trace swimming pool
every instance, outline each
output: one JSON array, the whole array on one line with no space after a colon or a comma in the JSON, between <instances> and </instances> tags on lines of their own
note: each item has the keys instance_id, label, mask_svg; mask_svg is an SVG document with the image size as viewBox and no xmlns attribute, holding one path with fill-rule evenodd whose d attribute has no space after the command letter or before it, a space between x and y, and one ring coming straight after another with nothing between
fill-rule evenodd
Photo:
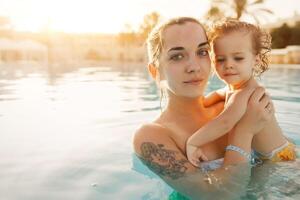
<instances>
[{"instance_id":1,"label":"swimming pool","mask_svg":"<svg viewBox=\"0 0 300 200\"><path fill-rule=\"evenodd\" d=\"M115 68L103 67L86 67L57 71L52 69L5 67L0 67L0 188L1 200L14 200L87 199L122 199L126 200L141 199L147 200L162 199L168 199L172 190L139 163L132 154L132 140L133 134L140 124L150 121L160 112L158 95L154 84L149 77L143 66L136 68L125 66ZM300 135L299 131L300 117L300 66L299 69L276 68L269 71L262 77L261 81L267 88L274 100L278 120L284 132L300 146ZM262 185L258 182L250 185L245 199L300 199L300 162L265 167L257 173L263 176L266 171L271 175L266 183ZM219 87L222 83L215 77L210 80L209 91Z\"/></svg>"}]
</instances>

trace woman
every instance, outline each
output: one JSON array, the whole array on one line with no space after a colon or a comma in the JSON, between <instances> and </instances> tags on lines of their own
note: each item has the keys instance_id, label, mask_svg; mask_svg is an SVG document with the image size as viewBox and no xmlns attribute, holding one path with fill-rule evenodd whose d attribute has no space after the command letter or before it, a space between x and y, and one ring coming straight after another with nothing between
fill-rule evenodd
<instances>
[{"instance_id":1,"label":"woman","mask_svg":"<svg viewBox=\"0 0 300 200\"><path fill-rule=\"evenodd\" d=\"M214 183L213 179L203 179L203 174L189 162L186 157L185 146L187 139L197 130L210 120L219 114L223 109L223 103L217 103L208 107L204 105L204 91L210 75L211 67L211 63L208 52L210 48L204 28L198 21L192 18L177 18L155 28L149 36L147 43L148 47L149 61L148 69L151 75L156 81L159 88L164 89L167 93L167 104L165 109L158 118L151 123L142 125L140 129L136 132L134 139L134 148L136 153L146 165L169 184L177 190L191 197L197 197L196 192L203 193L202 191L210 190L214 187L207 187L205 180L209 183ZM267 110L262 102L270 101L269 97L265 95L263 88L258 88L253 93L249 101L246 113L234 129L228 134L203 146L203 151L209 160L215 160L224 157L223 167L215 172L216 179L229 180L231 176L237 176L237 171L229 172L226 167L235 164L240 164L247 163L251 148L252 137L263 128L267 120L269 120L271 113ZM238 150L224 150L229 145L236 147ZM185 181L189 174L193 174L193 181L189 180Z\"/></svg>"}]
</instances>

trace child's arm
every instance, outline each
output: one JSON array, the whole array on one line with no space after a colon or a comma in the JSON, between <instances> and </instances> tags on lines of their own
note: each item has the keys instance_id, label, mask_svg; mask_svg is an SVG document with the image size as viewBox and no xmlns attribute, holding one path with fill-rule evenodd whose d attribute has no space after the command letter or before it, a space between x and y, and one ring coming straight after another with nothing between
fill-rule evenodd
<instances>
[{"instance_id":1,"label":"child's arm","mask_svg":"<svg viewBox=\"0 0 300 200\"><path fill-rule=\"evenodd\" d=\"M210 142L224 135L231 130L238 121L239 121L246 111L247 107L248 100L255 88L245 88L244 90L238 91L234 93L230 96L226 105L222 113L221 113L214 119L209 122L194 133L187 141L187 146L190 145L198 147Z\"/></svg>"},{"instance_id":2,"label":"child's arm","mask_svg":"<svg viewBox=\"0 0 300 200\"><path fill-rule=\"evenodd\" d=\"M208 161L208 159L200 147L193 146L191 145L187 145L186 150L186 154L189 161L190 162L195 166L198 167L200 166L200 162L203 161Z\"/></svg>"},{"instance_id":3,"label":"child's arm","mask_svg":"<svg viewBox=\"0 0 300 200\"><path fill-rule=\"evenodd\" d=\"M205 95L204 101L204 103L203 101L205 107L208 107L212 105L221 101L225 101L226 95L226 88L222 88L224 89L221 89L214 91L210 93L206 96Z\"/></svg>"}]
</instances>

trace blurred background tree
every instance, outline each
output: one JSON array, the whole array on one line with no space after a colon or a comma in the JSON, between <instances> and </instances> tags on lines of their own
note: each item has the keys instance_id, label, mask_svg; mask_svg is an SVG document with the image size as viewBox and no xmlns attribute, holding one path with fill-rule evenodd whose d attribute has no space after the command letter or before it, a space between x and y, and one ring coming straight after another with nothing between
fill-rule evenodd
<instances>
[{"instance_id":1,"label":"blurred background tree","mask_svg":"<svg viewBox=\"0 0 300 200\"><path fill-rule=\"evenodd\" d=\"M239 20L244 16L248 16L252 17L258 25L262 17L266 14L274 14L271 10L261 7L264 2L264 0L212 0L210 9L208 11L205 16L206 20L210 21L209 22L209 23L213 23L219 20L221 20L225 18L233 18Z\"/></svg>"},{"instance_id":2,"label":"blurred background tree","mask_svg":"<svg viewBox=\"0 0 300 200\"><path fill-rule=\"evenodd\" d=\"M300 22L297 22L295 26L291 28L291 32L290 45L300 45Z\"/></svg>"},{"instance_id":3,"label":"blurred background tree","mask_svg":"<svg viewBox=\"0 0 300 200\"><path fill-rule=\"evenodd\" d=\"M298 22L294 25L296 26L291 27L289 26L285 23L281 26L279 28L275 28L271 31L272 41L272 48L283 48L289 45L300 45L300 22Z\"/></svg>"},{"instance_id":4,"label":"blurred background tree","mask_svg":"<svg viewBox=\"0 0 300 200\"><path fill-rule=\"evenodd\" d=\"M125 47L132 46L137 44L138 36L138 35L129 24L125 24L124 31L120 32L117 37L117 40L120 46Z\"/></svg>"},{"instance_id":5,"label":"blurred background tree","mask_svg":"<svg viewBox=\"0 0 300 200\"><path fill-rule=\"evenodd\" d=\"M130 24L126 24L124 30L125 31L120 32L117 37L118 43L122 46L130 46L143 45L150 32L157 23L161 20L161 16L156 12L152 12L150 13L145 15L143 21L140 25L138 29L138 31L134 31Z\"/></svg>"},{"instance_id":6,"label":"blurred background tree","mask_svg":"<svg viewBox=\"0 0 300 200\"><path fill-rule=\"evenodd\" d=\"M13 29L10 18L5 16L0 16L0 37L10 37L12 34Z\"/></svg>"},{"instance_id":7,"label":"blurred background tree","mask_svg":"<svg viewBox=\"0 0 300 200\"><path fill-rule=\"evenodd\" d=\"M151 31L155 25L159 23L161 19L161 16L156 12L151 12L151 13L144 16L144 18L143 22L140 26L139 28L139 32L141 39L141 41L145 41L148 36L148 35Z\"/></svg>"},{"instance_id":8,"label":"blurred background tree","mask_svg":"<svg viewBox=\"0 0 300 200\"><path fill-rule=\"evenodd\" d=\"M93 60L98 61L102 60L103 58L100 53L96 50L92 49L91 49L86 53L85 58L85 59L89 60Z\"/></svg>"}]
</instances>

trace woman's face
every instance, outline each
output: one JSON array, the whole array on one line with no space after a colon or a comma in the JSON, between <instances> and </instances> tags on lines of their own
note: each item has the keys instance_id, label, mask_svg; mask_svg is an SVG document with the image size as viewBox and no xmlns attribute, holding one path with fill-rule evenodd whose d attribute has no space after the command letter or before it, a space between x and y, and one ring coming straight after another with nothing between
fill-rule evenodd
<instances>
[{"instance_id":1,"label":"woman's face","mask_svg":"<svg viewBox=\"0 0 300 200\"><path fill-rule=\"evenodd\" d=\"M161 85L167 87L167 89L175 95L194 98L203 95L210 73L211 63L208 51L209 51L209 46L206 35L203 29L199 24L192 22L186 22L185 24L177 25L172 25L166 28L162 34L163 44L161 55L159 61Z\"/></svg>"}]
</instances>

